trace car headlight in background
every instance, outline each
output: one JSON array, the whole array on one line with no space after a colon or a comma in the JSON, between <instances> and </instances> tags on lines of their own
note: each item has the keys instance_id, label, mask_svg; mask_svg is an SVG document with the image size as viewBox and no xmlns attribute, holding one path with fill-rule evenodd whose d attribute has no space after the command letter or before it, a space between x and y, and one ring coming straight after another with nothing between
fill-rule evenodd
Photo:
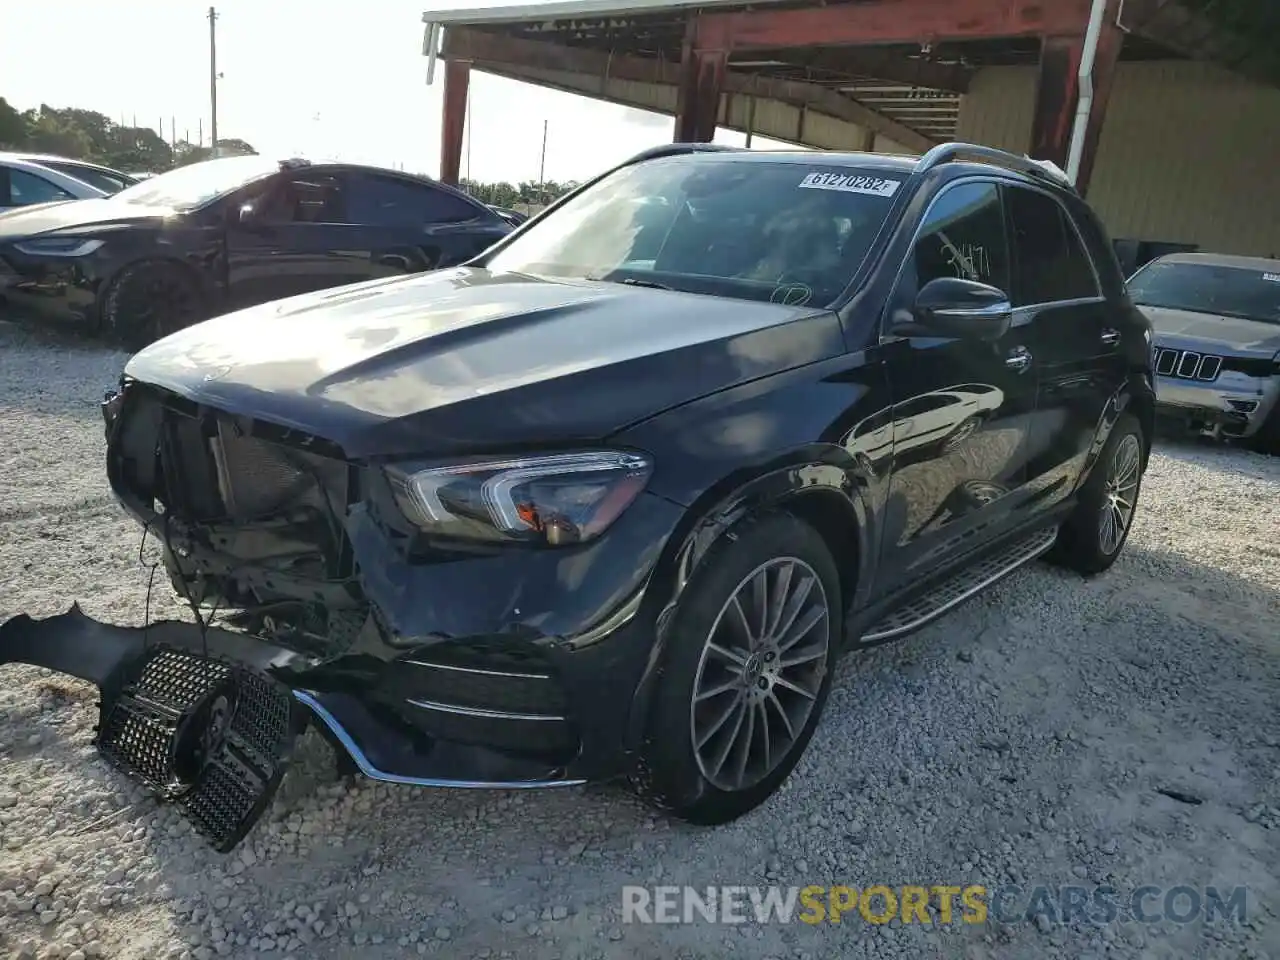
<instances>
[{"instance_id":1,"label":"car headlight in background","mask_svg":"<svg viewBox=\"0 0 1280 960\"><path fill-rule=\"evenodd\" d=\"M653 472L649 458L633 452L600 450L486 461L416 470L393 468L388 471L396 499L405 516L428 535L493 542L512 541L559 546L589 541L604 531L639 495Z\"/></svg>"},{"instance_id":2,"label":"car headlight in background","mask_svg":"<svg viewBox=\"0 0 1280 960\"><path fill-rule=\"evenodd\" d=\"M32 239L15 243L14 248L24 254L36 256L75 257L87 256L104 246L105 240L79 237L50 237Z\"/></svg>"}]
</instances>

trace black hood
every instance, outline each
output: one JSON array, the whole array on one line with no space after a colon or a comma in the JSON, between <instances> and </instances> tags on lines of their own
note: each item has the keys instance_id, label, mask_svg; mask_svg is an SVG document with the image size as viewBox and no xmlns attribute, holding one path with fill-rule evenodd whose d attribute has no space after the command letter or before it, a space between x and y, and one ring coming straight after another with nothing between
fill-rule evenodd
<instances>
[{"instance_id":1,"label":"black hood","mask_svg":"<svg viewBox=\"0 0 1280 960\"><path fill-rule=\"evenodd\" d=\"M840 354L844 347L838 319L829 312L602 283L550 281L464 268L411 277L380 280L279 301L206 321L150 345L128 363L126 375L215 408L276 423L334 441L353 457L444 455L559 442L597 440L660 411L742 382Z\"/></svg>"},{"instance_id":2,"label":"black hood","mask_svg":"<svg viewBox=\"0 0 1280 960\"><path fill-rule=\"evenodd\" d=\"M19 208L0 216L0 243L39 235L64 229L99 228L130 225L143 222L152 222L176 214L171 208L146 206L116 200L112 197L43 204L30 208Z\"/></svg>"}]
</instances>

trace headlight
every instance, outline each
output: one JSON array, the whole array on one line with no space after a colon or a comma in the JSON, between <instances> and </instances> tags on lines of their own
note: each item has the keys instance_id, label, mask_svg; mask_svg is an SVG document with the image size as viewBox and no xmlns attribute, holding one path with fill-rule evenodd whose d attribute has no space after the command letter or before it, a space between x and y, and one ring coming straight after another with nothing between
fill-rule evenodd
<instances>
[{"instance_id":1,"label":"headlight","mask_svg":"<svg viewBox=\"0 0 1280 960\"><path fill-rule=\"evenodd\" d=\"M75 257L85 256L94 252L104 245L105 240L73 237L52 237L48 238L37 238L15 243L15 249L24 254L39 256Z\"/></svg>"},{"instance_id":2,"label":"headlight","mask_svg":"<svg viewBox=\"0 0 1280 960\"><path fill-rule=\"evenodd\" d=\"M557 546L588 541L602 533L639 495L652 472L651 460L633 452L598 450L514 459L492 460L418 470L393 468L388 473L401 511L427 534L471 540L528 542Z\"/></svg>"}]
</instances>

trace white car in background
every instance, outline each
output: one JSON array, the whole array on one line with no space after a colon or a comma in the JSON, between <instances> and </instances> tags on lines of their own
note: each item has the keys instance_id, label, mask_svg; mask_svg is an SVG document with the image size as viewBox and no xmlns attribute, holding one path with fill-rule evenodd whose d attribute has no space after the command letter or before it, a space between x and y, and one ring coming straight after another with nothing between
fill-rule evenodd
<instances>
[{"instance_id":1,"label":"white car in background","mask_svg":"<svg viewBox=\"0 0 1280 960\"><path fill-rule=\"evenodd\" d=\"M75 177L14 155L0 154L0 212L41 204L84 199L94 199L108 196L107 192Z\"/></svg>"},{"instance_id":2,"label":"white car in background","mask_svg":"<svg viewBox=\"0 0 1280 960\"><path fill-rule=\"evenodd\" d=\"M55 155L29 153L20 151L0 152L0 163L12 159L35 164L84 182L110 195L118 192L139 182L137 177L97 163Z\"/></svg>"}]
</instances>

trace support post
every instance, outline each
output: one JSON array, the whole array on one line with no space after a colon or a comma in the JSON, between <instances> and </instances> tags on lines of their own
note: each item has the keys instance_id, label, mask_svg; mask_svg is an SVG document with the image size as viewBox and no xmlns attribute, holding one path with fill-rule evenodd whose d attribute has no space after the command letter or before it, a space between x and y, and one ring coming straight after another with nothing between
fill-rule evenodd
<instances>
[{"instance_id":1,"label":"support post","mask_svg":"<svg viewBox=\"0 0 1280 960\"><path fill-rule=\"evenodd\" d=\"M1080 95L1080 68L1085 38L1081 35L1043 37L1029 154L1034 158L1051 161L1065 170L1068 164L1073 126ZM1102 28L1092 74L1093 95L1089 110L1077 188L1082 195L1086 193L1093 168L1123 40L1123 32L1115 25L1114 16L1108 16Z\"/></svg>"},{"instance_id":2,"label":"support post","mask_svg":"<svg viewBox=\"0 0 1280 960\"><path fill-rule=\"evenodd\" d=\"M727 69L728 43L708 43L702 46L697 45L697 16L690 18L682 53L673 142L711 142L714 138Z\"/></svg>"},{"instance_id":3,"label":"support post","mask_svg":"<svg viewBox=\"0 0 1280 960\"><path fill-rule=\"evenodd\" d=\"M1029 155L1036 159L1050 161L1065 170L1067 162L1075 108L1079 90L1078 73L1083 47L1083 35L1047 36L1042 41Z\"/></svg>"},{"instance_id":4,"label":"support post","mask_svg":"<svg viewBox=\"0 0 1280 960\"><path fill-rule=\"evenodd\" d=\"M465 60L447 60L445 64L440 163L440 181L453 186L458 185L464 137L471 63Z\"/></svg>"}]
</instances>

